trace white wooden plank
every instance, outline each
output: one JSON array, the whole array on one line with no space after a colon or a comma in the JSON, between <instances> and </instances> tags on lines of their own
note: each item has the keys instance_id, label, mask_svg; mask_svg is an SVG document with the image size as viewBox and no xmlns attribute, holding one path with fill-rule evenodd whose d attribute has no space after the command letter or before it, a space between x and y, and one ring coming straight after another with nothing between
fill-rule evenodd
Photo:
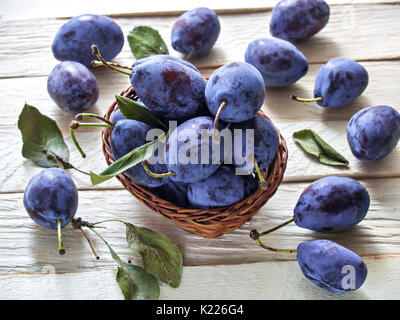
<instances>
[{"instance_id":1,"label":"white wooden plank","mask_svg":"<svg viewBox=\"0 0 400 320\"><path fill-rule=\"evenodd\" d=\"M385 259L378 259L366 257L364 260L368 268L367 280L360 289L344 294L334 294L315 286L304 277L296 261L278 262L264 262L251 264L184 267L181 285L175 289L161 283L160 288L160 300L220 300L223 296L223 300L276 300L280 299L307 300L360 300L371 299L398 300L400 296L398 289L400 282L399 278L400 262L400 257L389 257ZM46 273L47 268L35 274L19 275L6 275L0 276L0 299L32 300L41 299L86 300L119 300L123 298L119 288L115 280L116 268L87 272L56 274ZM191 312L190 316L196 314Z\"/></svg>"},{"instance_id":2,"label":"white wooden plank","mask_svg":"<svg viewBox=\"0 0 400 320\"><path fill-rule=\"evenodd\" d=\"M174 14L198 7L208 7L218 12L235 11L241 12L252 10L271 10L278 2L278 0L270 0L262 1L252 0L244 2L239 0L221 0L217 1L207 0L193 0L184 2L176 0L166 2L157 0L153 0L140 2L128 2L121 0L110 2L106 0L97 0L94 7L92 3L76 0L72 0L67 3L61 2L57 3L50 0L35 0L37 1L21 0L16 1L8 0L3 0L0 4L1 20L15 20L56 17L69 17L88 12L95 14L104 14L117 16L126 15L136 16L154 14ZM329 5L385 3L393 3L398 1L388 0L332 0L327 1Z\"/></svg>"},{"instance_id":3,"label":"white wooden plank","mask_svg":"<svg viewBox=\"0 0 400 320\"><path fill-rule=\"evenodd\" d=\"M261 232L277 225L291 218L296 201L308 183L290 183L281 185L278 191L253 219L234 232L215 239L206 239L179 229L173 222L157 214L143 205L125 190L79 191L80 202L77 217L94 222L115 218L124 220L139 226L143 226L162 232L172 239L182 251L185 265L200 265L233 264L268 261L295 260L293 255L272 253L257 246L249 236L249 231L255 228ZM105 267L114 265L107 248L95 235L89 233L101 260L95 260L85 240L78 230L66 227L62 234L67 252L63 257L57 254L57 236L55 230L49 230L36 225L28 216L23 206L23 193L0 194L0 274L40 272L44 266L51 265L59 272L73 272L91 270L101 270ZM263 239L267 243L273 246L283 248L296 248L299 243L310 240L325 238L338 242L364 256L375 256L381 258L398 254L400 247L400 220L397 213L400 179L372 179L362 181L371 195L370 210L365 220L357 226L345 232L331 234L317 233L300 228L293 223ZM119 223L107 223L105 229L98 230L122 258L140 262L140 258L127 247L124 226Z\"/></svg>"},{"instance_id":4,"label":"white wooden plank","mask_svg":"<svg viewBox=\"0 0 400 320\"><path fill-rule=\"evenodd\" d=\"M400 5L374 5L368 6L357 5L353 6L333 6L330 22L322 32L308 41L299 42L298 46L304 53L311 63L321 63L335 57L342 56L358 60L368 60L395 59L399 58L397 30ZM9 77L47 75L56 61L53 57L51 50L51 43L58 29L66 21L62 19L39 19L30 20L0 22L0 62L3 67L0 71L0 77ZM221 14L221 34L214 48L207 56L192 61L198 66L202 68L219 66L235 60L243 60L244 53L249 42L257 38L269 36L268 28L271 11L265 12L234 14ZM126 35L136 25L149 25L159 30L166 42L170 46L170 31L177 16L170 16L152 17L116 18L116 22L120 25ZM115 60L125 64L131 64L133 60L132 54L126 42L123 50ZM171 55L180 56L180 55L169 46ZM366 44L373 44L366 50Z\"/></svg>"}]
</instances>

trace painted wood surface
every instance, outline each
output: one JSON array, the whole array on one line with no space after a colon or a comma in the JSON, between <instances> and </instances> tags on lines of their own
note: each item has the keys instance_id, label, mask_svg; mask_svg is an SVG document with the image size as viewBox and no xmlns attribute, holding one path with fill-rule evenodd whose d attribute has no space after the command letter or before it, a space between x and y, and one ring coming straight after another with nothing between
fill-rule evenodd
<instances>
[{"instance_id":1,"label":"painted wood surface","mask_svg":"<svg viewBox=\"0 0 400 320\"><path fill-rule=\"evenodd\" d=\"M400 110L398 91L400 84L400 42L398 37L400 6L398 1L330 0L332 16L327 27L315 37L298 45L310 62L310 72L294 86L281 89L268 89L263 109L282 132L288 143L289 159L284 181L276 194L254 218L240 229L216 239L205 239L181 230L170 221L147 208L130 195L115 178L94 188L86 176L75 172L70 172L79 189L80 201L78 216L94 222L110 218L118 218L165 233L179 246L184 256L184 272L181 286L176 290L162 284L161 299L274 299L399 299L400 241L399 227L400 147L383 160L367 164L356 161L348 149L345 130L349 119L357 110L371 105L386 104ZM115 281L115 265L103 244L91 235L101 259L96 261L79 231L67 227L64 232L65 256L58 256L55 232L35 225L26 214L22 203L23 191L30 178L41 169L21 156L21 137L15 123L25 101L57 121L71 150L71 162L83 169L100 172L106 165L101 149L100 131L96 130L83 130L76 135L88 154L88 159L82 159L71 143L67 130L71 117L61 112L50 99L46 91L47 76L57 62L51 54L51 41L66 17L82 13L85 4L81 3L78 12L73 0L55 7L53 1L39 0L33 8L31 2L3 0L0 4L0 111L0 143L2 152L0 186L0 299L123 299ZM364 258L369 270L367 282L358 292L344 295L334 295L314 286L303 277L293 255L271 253L260 248L248 237L251 229L265 230L289 219L300 193L312 180L328 175L344 175L359 179L371 193L371 208L366 219L352 230L336 234L314 233L291 224L265 239L272 247L295 248L299 242L322 238L331 239L355 251ZM247 44L254 39L267 36L272 7L277 1L240 1L229 0L210 4L220 15L222 31L215 48L205 58L193 60L204 76L209 76L216 67L235 60L242 60ZM351 105L343 108L328 109L312 104L301 104L290 99L291 94L307 97L312 94L314 80L321 63L338 56L344 56L360 61L369 71L370 83L364 94ZM178 14L200 2L184 3L171 0L160 6L154 6L150 0L139 4L131 2L121 11L117 0L111 8L99 0L94 13L111 14L126 34L136 25L150 25L157 29L169 45L171 27ZM294 144L291 137L293 132L307 128L313 129L351 161L347 169L322 165L307 155ZM116 95L129 85L129 78L104 70L94 70L100 86L100 98L91 111L103 114ZM140 257L127 248L123 225L112 223L100 231L122 257L140 263ZM116 61L130 65L134 59L126 43ZM172 55L180 55L169 46ZM204 5L212 2L202 1Z\"/></svg>"}]
</instances>

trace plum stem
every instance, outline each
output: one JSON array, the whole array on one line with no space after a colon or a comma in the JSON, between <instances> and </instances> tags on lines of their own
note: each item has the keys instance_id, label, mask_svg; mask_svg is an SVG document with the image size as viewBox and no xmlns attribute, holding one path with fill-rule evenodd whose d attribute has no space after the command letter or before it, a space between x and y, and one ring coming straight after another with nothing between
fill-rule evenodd
<instances>
[{"instance_id":1,"label":"plum stem","mask_svg":"<svg viewBox=\"0 0 400 320\"><path fill-rule=\"evenodd\" d=\"M103 121L105 123L111 125L109 126L114 126L114 124L110 121L96 114L90 113L80 113L75 116L75 120L80 121L87 118L92 118L90 117Z\"/></svg>"},{"instance_id":2,"label":"plum stem","mask_svg":"<svg viewBox=\"0 0 400 320\"><path fill-rule=\"evenodd\" d=\"M112 62L106 62L110 65L117 68L120 68L128 70L132 70L132 68L127 66ZM96 68L98 67L107 66L102 62L97 60L93 60L92 62L91 60L91 66Z\"/></svg>"},{"instance_id":3,"label":"plum stem","mask_svg":"<svg viewBox=\"0 0 400 320\"><path fill-rule=\"evenodd\" d=\"M278 249L267 246L261 242L260 237L264 236L277 230L287 225L296 220L295 216L293 218L275 227L261 233L260 233L255 229L251 230L250 235L251 238L256 241L257 244L261 247L267 250L275 252L284 253L297 253L297 249Z\"/></svg>"},{"instance_id":4,"label":"plum stem","mask_svg":"<svg viewBox=\"0 0 400 320\"><path fill-rule=\"evenodd\" d=\"M86 158L86 155L80 146L77 140L76 139L74 132L75 128L74 130L70 125L70 135L73 142L75 146L76 147L83 158Z\"/></svg>"},{"instance_id":5,"label":"plum stem","mask_svg":"<svg viewBox=\"0 0 400 320\"><path fill-rule=\"evenodd\" d=\"M184 59L186 61L188 61L192 56L194 52L194 48L192 48L192 49L187 55Z\"/></svg>"},{"instance_id":6,"label":"plum stem","mask_svg":"<svg viewBox=\"0 0 400 320\"><path fill-rule=\"evenodd\" d=\"M154 173L148 168L148 164L147 160L143 160L142 163L143 167L147 174L155 178L161 178L168 177L174 175L176 175L176 173L172 171L165 173L160 174Z\"/></svg>"},{"instance_id":7,"label":"plum stem","mask_svg":"<svg viewBox=\"0 0 400 320\"><path fill-rule=\"evenodd\" d=\"M266 190L268 187L267 183L264 178L259 167L255 156L253 154L253 161L256 172L257 175L259 180L259 184L263 190Z\"/></svg>"},{"instance_id":8,"label":"plum stem","mask_svg":"<svg viewBox=\"0 0 400 320\"><path fill-rule=\"evenodd\" d=\"M73 142L83 158L87 157L86 156L79 144L75 136L74 130L76 130L81 127L104 127L113 128L114 126L115 125L110 122L110 124L106 123L82 123L76 120L73 120L70 124L70 135Z\"/></svg>"},{"instance_id":9,"label":"plum stem","mask_svg":"<svg viewBox=\"0 0 400 320\"><path fill-rule=\"evenodd\" d=\"M134 73L121 70L111 64L108 63L102 56L98 48L95 44L92 44L91 48L92 50L92 54L96 56L104 65L115 71L129 76L133 76L133 74Z\"/></svg>"},{"instance_id":10,"label":"plum stem","mask_svg":"<svg viewBox=\"0 0 400 320\"><path fill-rule=\"evenodd\" d=\"M214 132L213 139L215 144L219 144L220 142L218 129L219 123L219 119L222 112L228 103L228 101L227 100L223 100L220 105L218 109L217 113L214 120Z\"/></svg>"},{"instance_id":11,"label":"plum stem","mask_svg":"<svg viewBox=\"0 0 400 320\"><path fill-rule=\"evenodd\" d=\"M322 101L323 99L324 98L320 97L309 99L301 98L293 94L291 97L294 101L295 100L301 102L313 102Z\"/></svg>"},{"instance_id":12,"label":"plum stem","mask_svg":"<svg viewBox=\"0 0 400 320\"><path fill-rule=\"evenodd\" d=\"M86 175L90 175L90 173L80 169L76 167L69 162L62 159L57 155L50 150L48 150L46 151L48 159L49 157L54 158L60 168L64 170L65 168L64 164L68 165L73 169L77 171Z\"/></svg>"},{"instance_id":13,"label":"plum stem","mask_svg":"<svg viewBox=\"0 0 400 320\"><path fill-rule=\"evenodd\" d=\"M79 228L80 230L86 239L90 247L93 254L98 261L100 258L96 251L95 250L91 240L90 239L86 232L80 227Z\"/></svg>"},{"instance_id":14,"label":"plum stem","mask_svg":"<svg viewBox=\"0 0 400 320\"><path fill-rule=\"evenodd\" d=\"M63 255L65 254L65 250L63 246L62 235L62 231L61 225L62 221L61 219L57 219L57 223L58 237L58 242L59 246L58 249L59 255Z\"/></svg>"}]
</instances>

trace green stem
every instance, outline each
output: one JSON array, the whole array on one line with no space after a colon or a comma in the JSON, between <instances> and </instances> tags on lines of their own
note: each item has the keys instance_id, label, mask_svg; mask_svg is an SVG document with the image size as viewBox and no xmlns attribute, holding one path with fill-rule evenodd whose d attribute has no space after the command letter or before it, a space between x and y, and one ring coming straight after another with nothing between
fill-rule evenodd
<instances>
[{"instance_id":1,"label":"green stem","mask_svg":"<svg viewBox=\"0 0 400 320\"><path fill-rule=\"evenodd\" d=\"M80 121L87 118L95 118L104 122L109 125L113 127L115 125L112 122L96 114L90 113L80 113L76 115L75 118L78 121Z\"/></svg>"},{"instance_id":2,"label":"green stem","mask_svg":"<svg viewBox=\"0 0 400 320\"><path fill-rule=\"evenodd\" d=\"M297 253L297 249L278 249L270 247L261 242L260 237L264 236L273 232L295 221L296 219L294 216L293 218L275 227L261 233L260 233L255 229L251 230L250 235L251 238L256 241L257 244L261 247L267 250L275 252L284 253Z\"/></svg>"},{"instance_id":3,"label":"green stem","mask_svg":"<svg viewBox=\"0 0 400 320\"><path fill-rule=\"evenodd\" d=\"M102 57L100 52L98 48L95 44L92 44L91 48L92 50L92 54L96 56L104 65L115 71L129 76L133 76L133 73L131 72L127 72L119 69L111 64L110 64Z\"/></svg>"},{"instance_id":4,"label":"green stem","mask_svg":"<svg viewBox=\"0 0 400 320\"><path fill-rule=\"evenodd\" d=\"M143 168L144 168L147 174L155 178L161 178L168 177L174 175L176 175L176 173L172 171L165 173L159 174L151 172L149 168L148 169L148 164L146 160L145 160L143 161L142 162Z\"/></svg>"},{"instance_id":5,"label":"green stem","mask_svg":"<svg viewBox=\"0 0 400 320\"><path fill-rule=\"evenodd\" d=\"M320 97L309 99L301 98L295 95L293 95L290 97L294 100L301 102L313 102L322 101L323 99L324 98Z\"/></svg>"},{"instance_id":6,"label":"green stem","mask_svg":"<svg viewBox=\"0 0 400 320\"><path fill-rule=\"evenodd\" d=\"M185 58L184 56L184 60L187 61L189 60L194 52L194 48L192 48L192 49L188 54Z\"/></svg>"},{"instance_id":7,"label":"green stem","mask_svg":"<svg viewBox=\"0 0 400 320\"><path fill-rule=\"evenodd\" d=\"M219 123L219 119L222 112L228 103L228 101L227 100L223 100L221 103L214 120L214 132L213 139L215 144L219 144L220 142L218 130Z\"/></svg>"},{"instance_id":8,"label":"green stem","mask_svg":"<svg viewBox=\"0 0 400 320\"><path fill-rule=\"evenodd\" d=\"M262 189L266 190L268 187L267 183L264 178L259 167L256 159L254 155L253 161L255 170L259 180L259 185L260 185Z\"/></svg>"},{"instance_id":9,"label":"green stem","mask_svg":"<svg viewBox=\"0 0 400 320\"><path fill-rule=\"evenodd\" d=\"M58 239L58 245L59 243L58 251L60 255L64 255L65 254L65 250L64 247L63 247L61 226L62 220L58 219L57 221Z\"/></svg>"},{"instance_id":10,"label":"green stem","mask_svg":"<svg viewBox=\"0 0 400 320\"><path fill-rule=\"evenodd\" d=\"M61 169L65 169L64 164L68 165L69 166L73 169L77 171L86 175L90 175L90 173L82 170L74 166L69 162L66 161L62 159L50 150L46 150L48 159L49 158L52 157L56 161L58 165Z\"/></svg>"},{"instance_id":11,"label":"green stem","mask_svg":"<svg viewBox=\"0 0 400 320\"><path fill-rule=\"evenodd\" d=\"M120 68L128 70L132 70L132 67L125 66L120 64L111 62L106 62L110 65L114 67ZM91 66L96 68L97 67L101 67L106 66L103 62L95 60L94 59L91 63Z\"/></svg>"},{"instance_id":12,"label":"green stem","mask_svg":"<svg viewBox=\"0 0 400 320\"><path fill-rule=\"evenodd\" d=\"M86 158L86 155L80 146L77 140L76 139L74 132L74 129L72 128L70 128L70 135L73 142L75 146L76 147L83 158Z\"/></svg>"}]
</instances>

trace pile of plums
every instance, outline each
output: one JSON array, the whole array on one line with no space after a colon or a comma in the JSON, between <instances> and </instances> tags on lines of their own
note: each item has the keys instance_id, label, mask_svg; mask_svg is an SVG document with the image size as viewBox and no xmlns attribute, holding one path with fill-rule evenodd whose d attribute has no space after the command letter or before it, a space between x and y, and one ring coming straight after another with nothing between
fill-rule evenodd
<instances>
[{"instance_id":1,"label":"pile of plums","mask_svg":"<svg viewBox=\"0 0 400 320\"><path fill-rule=\"evenodd\" d=\"M185 55L186 59L165 55L153 55L135 61L128 73L136 94L136 100L160 119L165 126L161 128L127 118L117 109L112 115L113 126L110 141L112 154L116 160L148 142L148 135L153 130L165 131L169 126L168 137L147 161L136 165L125 172L128 177L163 198L181 207L207 210L231 205L241 201L259 189L257 175L273 162L279 146L279 135L272 122L257 113L265 101L265 87L286 87L298 81L308 72L308 61L294 43L298 40L306 40L320 31L328 22L330 13L329 6L323 0L282 0L273 8L269 31L274 38L260 38L250 42L245 52L244 61L231 62L215 70L207 82L188 58L205 56L212 49L220 33L220 22L215 12L207 8L199 8L188 11L181 15L172 27L171 44L175 50ZM55 57L62 61L51 72L48 78L48 94L62 110L74 114L85 111L96 102L99 92L96 78L88 68L94 58L91 48L94 43L104 60L111 60L122 50L124 38L121 28L109 17L85 14L71 19L63 25L55 37L52 48ZM298 226L321 232L338 232L358 224L365 216L369 207L369 194L361 184L351 178L327 177L316 181L304 191L295 207L293 220ZM61 228L70 222L76 211L78 201L76 188L70 177L61 169L50 168L33 177L25 190L24 205L35 222L50 228ZM329 240L318 240L300 244L297 250L297 257L302 271L312 282L333 292L343 292L343 267L354 266L356 273L355 283L349 290L359 288L367 276L367 267L358 255ZM352 153L361 161L371 161L383 158L395 148L400 138L400 115L394 108L387 106L376 106L362 109L353 116L348 124L347 137ZM364 92L369 82L368 71L360 64L343 56L326 62L320 69L315 80L314 99L305 99L293 96L298 101L309 102L314 101L324 107L336 107L348 105Z\"/></svg>"}]
</instances>

